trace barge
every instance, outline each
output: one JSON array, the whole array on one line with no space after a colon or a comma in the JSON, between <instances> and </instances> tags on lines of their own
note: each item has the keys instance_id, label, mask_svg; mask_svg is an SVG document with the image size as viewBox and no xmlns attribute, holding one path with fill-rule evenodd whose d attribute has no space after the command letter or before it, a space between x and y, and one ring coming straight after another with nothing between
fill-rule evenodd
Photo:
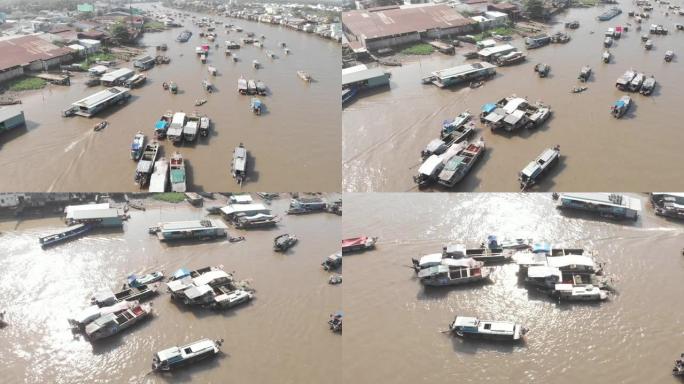
<instances>
[{"instance_id":1,"label":"barge","mask_svg":"<svg viewBox=\"0 0 684 384\"><path fill-rule=\"evenodd\" d=\"M183 221L160 223L157 229L156 234L160 241L187 240L208 240L227 236L227 228L223 222L216 220L205 219L203 220Z\"/></svg>"},{"instance_id":2,"label":"barge","mask_svg":"<svg viewBox=\"0 0 684 384\"><path fill-rule=\"evenodd\" d=\"M610 193L563 193L558 196L556 208L563 210L578 210L598 214L603 217L636 220L641 210L641 200L620 194Z\"/></svg>"},{"instance_id":3,"label":"barge","mask_svg":"<svg viewBox=\"0 0 684 384\"><path fill-rule=\"evenodd\" d=\"M39 238L39 243L43 248L47 247L69 240L74 239L88 232L92 229L92 226L87 224L76 224L78 225L71 226L59 232L44 236Z\"/></svg>"},{"instance_id":4,"label":"barge","mask_svg":"<svg viewBox=\"0 0 684 384\"><path fill-rule=\"evenodd\" d=\"M518 323L507 321L500 321L480 320L474 317L457 316L449 326L449 331L460 337L467 338L474 338L504 341L521 341L525 335L529 330Z\"/></svg>"},{"instance_id":5,"label":"barge","mask_svg":"<svg viewBox=\"0 0 684 384\"><path fill-rule=\"evenodd\" d=\"M441 88L447 87L463 83L467 83L476 80L490 78L496 74L496 66L487 62L477 62L479 63L467 64L458 66L442 70L432 72L429 76L422 79L423 84L433 84Z\"/></svg>"}]
</instances>

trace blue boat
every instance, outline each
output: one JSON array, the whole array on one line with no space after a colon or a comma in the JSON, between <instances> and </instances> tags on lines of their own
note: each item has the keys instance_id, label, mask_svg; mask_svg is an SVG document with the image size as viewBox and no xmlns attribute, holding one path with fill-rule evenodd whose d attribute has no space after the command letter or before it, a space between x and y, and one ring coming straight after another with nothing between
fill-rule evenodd
<instances>
[{"instance_id":1,"label":"blue boat","mask_svg":"<svg viewBox=\"0 0 684 384\"><path fill-rule=\"evenodd\" d=\"M615 102L611 109L612 115L616 118L621 118L628 111L630 107L632 102L629 96L626 95L621 97L618 101Z\"/></svg>"},{"instance_id":2,"label":"blue boat","mask_svg":"<svg viewBox=\"0 0 684 384\"><path fill-rule=\"evenodd\" d=\"M342 105L344 105L348 103L354 99L358 92L356 88L350 88L342 90Z\"/></svg>"},{"instance_id":3,"label":"blue boat","mask_svg":"<svg viewBox=\"0 0 684 384\"><path fill-rule=\"evenodd\" d=\"M251 101L250 108L254 114L259 115L261 115L263 107L261 100L257 98L252 98Z\"/></svg>"},{"instance_id":4,"label":"blue boat","mask_svg":"<svg viewBox=\"0 0 684 384\"><path fill-rule=\"evenodd\" d=\"M621 9L617 8L618 7L613 7L605 12L598 16L597 19L601 21L606 21L611 19L622 13Z\"/></svg>"},{"instance_id":5,"label":"blue boat","mask_svg":"<svg viewBox=\"0 0 684 384\"><path fill-rule=\"evenodd\" d=\"M172 112L168 111L168 112L161 116L159 120L155 122L155 138L160 139L164 139L166 136L167 130L172 120L173 116Z\"/></svg>"},{"instance_id":6,"label":"blue boat","mask_svg":"<svg viewBox=\"0 0 684 384\"><path fill-rule=\"evenodd\" d=\"M47 247L67 240L75 238L91 230L93 228L89 225L83 224L79 224L74 226L69 227L65 230L60 232L45 236L39 238L39 242L42 247Z\"/></svg>"}]
</instances>

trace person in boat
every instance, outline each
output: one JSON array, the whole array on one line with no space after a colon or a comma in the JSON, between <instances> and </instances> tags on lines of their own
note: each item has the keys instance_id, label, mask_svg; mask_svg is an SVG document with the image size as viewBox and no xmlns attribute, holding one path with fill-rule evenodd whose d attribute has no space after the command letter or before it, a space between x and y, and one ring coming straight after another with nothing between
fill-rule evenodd
<instances>
[{"instance_id":1,"label":"person in boat","mask_svg":"<svg viewBox=\"0 0 684 384\"><path fill-rule=\"evenodd\" d=\"M245 240L244 236L240 236L238 237L231 237L229 240L229 242L233 243L236 242L244 241Z\"/></svg>"},{"instance_id":2,"label":"person in boat","mask_svg":"<svg viewBox=\"0 0 684 384\"><path fill-rule=\"evenodd\" d=\"M164 90L167 90L169 86L167 82L163 82L163 84L162 85Z\"/></svg>"}]
</instances>

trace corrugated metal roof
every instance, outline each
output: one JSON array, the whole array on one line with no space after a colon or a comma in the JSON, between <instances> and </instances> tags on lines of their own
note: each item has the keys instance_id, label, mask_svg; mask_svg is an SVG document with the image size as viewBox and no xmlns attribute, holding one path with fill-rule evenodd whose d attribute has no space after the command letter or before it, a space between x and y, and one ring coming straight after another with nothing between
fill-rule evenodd
<instances>
[{"instance_id":1,"label":"corrugated metal roof","mask_svg":"<svg viewBox=\"0 0 684 384\"><path fill-rule=\"evenodd\" d=\"M35 35L29 35L0 41L0 71L8 69L16 66L28 64L37 60L47 60L73 53L72 49L59 47Z\"/></svg>"},{"instance_id":2,"label":"corrugated metal roof","mask_svg":"<svg viewBox=\"0 0 684 384\"><path fill-rule=\"evenodd\" d=\"M380 9L356 10L343 13L343 23L354 35L363 36L367 39L403 34L432 29L444 29L475 24L473 20L464 17L451 7L443 4L435 5L426 5L403 7L395 7L391 9Z\"/></svg>"},{"instance_id":3,"label":"corrugated metal roof","mask_svg":"<svg viewBox=\"0 0 684 384\"><path fill-rule=\"evenodd\" d=\"M369 69L363 70L342 74L342 85L345 85L362 81L371 79L384 77L389 79L389 76L380 68L373 68Z\"/></svg>"}]
</instances>

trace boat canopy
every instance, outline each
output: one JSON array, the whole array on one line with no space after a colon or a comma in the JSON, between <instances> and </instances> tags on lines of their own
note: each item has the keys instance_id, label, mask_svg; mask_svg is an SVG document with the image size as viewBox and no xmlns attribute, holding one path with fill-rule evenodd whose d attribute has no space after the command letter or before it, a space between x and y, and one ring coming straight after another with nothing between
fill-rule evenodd
<instances>
[{"instance_id":1,"label":"boat canopy","mask_svg":"<svg viewBox=\"0 0 684 384\"><path fill-rule=\"evenodd\" d=\"M515 125L524 117L525 113L523 110L514 110L509 114L504 117L504 122L511 125Z\"/></svg>"},{"instance_id":2,"label":"boat canopy","mask_svg":"<svg viewBox=\"0 0 684 384\"><path fill-rule=\"evenodd\" d=\"M568 255L562 256L552 257L548 258L548 265L552 267L561 268L571 266L581 266L593 268L595 267L595 263L591 257L580 255Z\"/></svg>"},{"instance_id":3,"label":"boat canopy","mask_svg":"<svg viewBox=\"0 0 684 384\"><path fill-rule=\"evenodd\" d=\"M204 285L196 286L189 288L188 289L184 291L184 294L188 299L193 300L198 298L210 292L212 292L212 288L208 285Z\"/></svg>"},{"instance_id":4,"label":"boat canopy","mask_svg":"<svg viewBox=\"0 0 684 384\"><path fill-rule=\"evenodd\" d=\"M346 247L359 245L363 245L367 243L368 238L367 236L363 236L361 237L345 239L342 240L342 247Z\"/></svg>"},{"instance_id":5,"label":"boat canopy","mask_svg":"<svg viewBox=\"0 0 684 384\"><path fill-rule=\"evenodd\" d=\"M562 281L562 276L561 271L557 267L543 266L530 266L528 270L527 274L529 278L538 278L557 277L557 281Z\"/></svg>"},{"instance_id":6,"label":"boat canopy","mask_svg":"<svg viewBox=\"0 0 684 384\"><path fill-rule=\"evenodd\" d=\"M459 256L464 257L466 254L466 246L462 244L450 244L446 246L446 253L450 255L451 256Z\"/></svg>"},{"instance_id":7,"label":"boat canopy","mask_svg":"<svg viewBox=\"0 0 684 384\"><path fill-rule=\"evenodd\" d=\"M439 139L434 139L428 143L426 147L426 151L433 153L439 150L442 146L446 145L446 144L443 140Z\"/></svg>"},{"instance_id":8,"label":"boat canopy","mask_svg":"<svg viewBox=\"0 0 684 384\"><path fill-rule=\"evenodd\" d=\"M213 270L196 277L193 281L196 286L200 286L204 285L209 284L213 281L219 279L230 279L231 275L222 270Z\"/></svg>"},{"instance_id":9,"label":"boat canopy","mask_svg":"<svg viewBox=\"0 0 684 384\"><path fill-rule=\"evenodd\" d=\"M487 103L483 105L481 109L483 113L489 114L497 108L497 105L494 103Z\"/></svg>"},{"instance_id":10,"label":"boat canopy","mask_svg":"<svg viewBox=\"0 0 684 384\"><path fill-rule=\"evenodd\" d=\"M490 123L497 123L504 119L506 116L506 112L501 108L496 108L495 110L488 114L485 118L486 121Z\"/></svg>"},{"instance_id":11,"label":"boat canopy","mask_svg":"<svg viewBox=\"0 0 684 384\"><path fill-rule=\"evenodd\" d=\"M546 265L546 260L547 258L545 253L518 252L511 256L515 262L519 265L527 266L536 265Z\"/></svg>"},{"instance_id":12,"label":"boat canopy","mask_svg":"<svg viewBox=\"0 0 684 384\"><path fill-rule=\"evenodd\" d=\"M429 254L421 257L419 263L420 268L423 269L429 267L430 267L441 264L443 255L439 253L434 253L436 254Z\"/></svg>"},{"instance_id":13,"label":"boat canopy","mask_svg":"<svg viewBox=\"0 0 684 384\"><path fill-rule=\"evenodd\" d=\"M266 220L273 219L276 217L275 216L268 214L261 213L257 213L257 214L250 216L244 216L240 218L240 220L247 221L253 221Z\"/></svg>"},{"instance_id":14,"label":"boat canopy","mask_svg":"<svg viewBox=\"0 0 684 384\"><path fill-rule=\"evenodd\" d=\"M454 321L453 325L459 327L467 327L476 328L478 325L479 321L476 317L471 317L457 316Z\"/></svg>"},{"instance_id":15,"label":"boat canopy","mask_svg":"<svg viewBox=\"0 0 684 384\"><path fill-rule=\"evenodd\" d=\"M537 253L542 253L540 252L546 253L550 253L552 248L550 243L544 242L542 243L537 243L533 244L532 248L532 252Z\"/></svg>"},{"instance_id":16,"label":"boat canopy","mask_svg":"<svg viewBox=\"0 0 684 384\"><path fill-rule=\"evenodd\" d=\"M188 269L184 268L180 268L172 275L173 279L177 280L187 276L190 276L190 272Z\"/></svg>"},{"instance_id":17,"label":"boat canopy","mask_svg":"<svg viewBox=\"0 0 684 384\"><path fill-rule=\"evenodd\" d=\"M193 280L188 276L183 277L183 278L171 281L167 283L167 287L169 291L174 292L180 292L192 286L192 284Z\"/></svg>"},{"instance_id":18,"label":"boat canopy","mask_svg":"<svg viewBox=\"0 0 684 384\"><path fill-rule=\"evenodd\" d=\"M463 258L457 259L447 258L442 260L442 264L446 266L453 267L474 268L478 266L478 262L471 258Z\"/></svg>"},{"instance_id":19,"label":"boat canopy","mask_svg":"<svg viewBox=\"0 0 684 384\"><path fill-rule=\"evenodd\" d=\"M503 108L505 112L510 114L519 109L523 104L527 103L527 100L523 98L517 97L512 99L503 107Z\"/></svg>"},{"instance_id":20,"label":"boat canopy","mask_svg":"<svg viewBox=\"0 0 684 384\"><path fill-rule=\"evenodd\" d=\"M437 168L442 162L442 158L438 155L432 155L427 159L425 160L418 170L419 174L423 174L429 176L433 174Z\"/></svg>"},{"instance_id":21,"label":"boat canopy","mask_svg":"<svg viewBox=\"0 0 684 384\"><path fill-rule=\"evenodd\" d=\"M167 122L163 120L158 120L155 124L155 130L163 130L167 128Z\"/></svg>"},{"instance_id":22,"label":"boat canopy","mask_svg":"<svg viewBox=\"0 0 684 384\"><path fill-rule=\"evenodd\" d=\"M423 278L435 275L442 273L446 273L449 271L449 267L445 265L440 264L440 265L435 266L424 269L419 272L418 276L419 278Z\"/></svg>"}]
</instances>

